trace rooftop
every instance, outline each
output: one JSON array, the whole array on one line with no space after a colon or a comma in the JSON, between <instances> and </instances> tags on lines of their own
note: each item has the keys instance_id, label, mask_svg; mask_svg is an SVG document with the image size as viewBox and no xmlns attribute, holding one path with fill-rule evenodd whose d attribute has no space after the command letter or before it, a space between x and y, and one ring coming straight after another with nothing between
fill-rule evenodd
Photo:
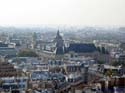
<instances>
[{"instance_id":1,"label":"rooftop","mask_svg":"<svg viewBox=\"0 0 125 93\"><path fill-rule=\"evenodd\" d=\"M94 44L90 43L91 44L78 43L73 43L69 45L68 50L69 51L73 51L77 53L88 53L89 51L89 53L97 51L96 50L96 48Z\"/></svg>"}]
</instances>

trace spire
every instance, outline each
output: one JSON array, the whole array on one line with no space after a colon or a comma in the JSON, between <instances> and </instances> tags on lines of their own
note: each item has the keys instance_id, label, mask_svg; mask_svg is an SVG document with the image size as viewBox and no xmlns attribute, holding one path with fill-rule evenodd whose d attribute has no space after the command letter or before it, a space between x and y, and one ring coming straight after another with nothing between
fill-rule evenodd
<instances>
[{"instance_id":1,"label":"spire","mask_svg":"<svg viewBox=\"0 0 125 93\"><path fill-rule=\"evenodd\" d=\"M62 36L61 37L60 33L58 29L57 34L55 40L54 40L56 44L56 49L55 50L57 55L59 55L62 54L60 55L64 54L64 42Z\"/></svg>"},{"instance_id":2,"label":"spire","mask_svg":"<svg viewBox=\"0 0 125 93\"><path fill-rule=\"evenodd\" d=\"M59 39L61 37L60 34L59 29L57 32L56 38Z\"/></svg>"},{"instance_id":3,"label":"spire","mask_svg":"<svg viewBox=\"0 0 125 93\"><path fill-rule=\"evenodd\" d=\"M60 32L58 29L55 40L56 41L60 39L62 39L62 35L61 37Z\"/></svg>"}]
</instances>

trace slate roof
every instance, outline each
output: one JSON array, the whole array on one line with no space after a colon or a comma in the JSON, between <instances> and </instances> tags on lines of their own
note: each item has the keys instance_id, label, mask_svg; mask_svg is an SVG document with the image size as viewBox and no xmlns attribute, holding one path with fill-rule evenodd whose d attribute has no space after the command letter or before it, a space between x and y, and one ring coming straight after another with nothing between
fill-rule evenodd
<instances>
[{"instance_id":1,"label":"slate roof","mask_svg":"<svg viewBox=\"0 0 125 93\"><path fill-rule=\"evenodd\" d=\"M40 79L45 80L51 78L49 72L41 71L35 71L37 72L33 72L31 75L31 78L34 79Z\"/></svg>"},{"instance_id":2,"label":"slate roof","mask_svg":"<svg viewBox=\"0 0 125 93\"><path fill-rule=\"evenodd\" d=\"M94 44L92 43L87 44L83 43L72 43L74 44L70 44L68 48L68 52L71 51L78 53L89 53L97 51L97 50Z\"/></svg>"},{"instance_id":3,"label":"slate roof","mask_svg":"<svg viewBox=\"0 0 125 93\"><path fill-rule=\"evenodd\" d=\"M16 53L17 51L13 48L4 47L0 47L0 55L16 55Z\"/></svg>"}]
</instances>

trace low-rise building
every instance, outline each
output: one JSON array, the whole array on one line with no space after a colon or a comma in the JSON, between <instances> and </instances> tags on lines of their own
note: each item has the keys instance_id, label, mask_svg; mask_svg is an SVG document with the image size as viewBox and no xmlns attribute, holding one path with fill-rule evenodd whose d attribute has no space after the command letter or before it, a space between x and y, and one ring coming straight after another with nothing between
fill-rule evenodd
<instances>
[{"instance_id":1,"label":"low-rise building","mask_svg":"<svg viewBox=\"0 0 125 93\"><path fill-rule=\"evenodd\" d=\"M21 71L19 74L12 64L5 62L0 62L0 77L10 77L17 76L21 74Z\"/></svg>"}]
</instances>

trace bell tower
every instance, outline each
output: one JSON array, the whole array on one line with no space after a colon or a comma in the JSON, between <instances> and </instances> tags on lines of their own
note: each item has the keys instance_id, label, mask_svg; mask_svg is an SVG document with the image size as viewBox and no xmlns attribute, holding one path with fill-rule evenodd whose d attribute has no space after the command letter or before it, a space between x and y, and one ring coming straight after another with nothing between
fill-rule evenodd
<instances>
[{"instance_id":1,"label":"bell tower","mask_svg":"<svg viewBox=\"0 0 125 93\"><path fill-rule=\"evenodd\" d=\"M57 34L55 40L54 40L56 45L54 46L56 46L55 51L56 56L59 56L60 54L60 56L64 54L65 52L65 46L64 41L61 35L60 34L59 30L58 29Z\"/></svg>"}]
</instances>

